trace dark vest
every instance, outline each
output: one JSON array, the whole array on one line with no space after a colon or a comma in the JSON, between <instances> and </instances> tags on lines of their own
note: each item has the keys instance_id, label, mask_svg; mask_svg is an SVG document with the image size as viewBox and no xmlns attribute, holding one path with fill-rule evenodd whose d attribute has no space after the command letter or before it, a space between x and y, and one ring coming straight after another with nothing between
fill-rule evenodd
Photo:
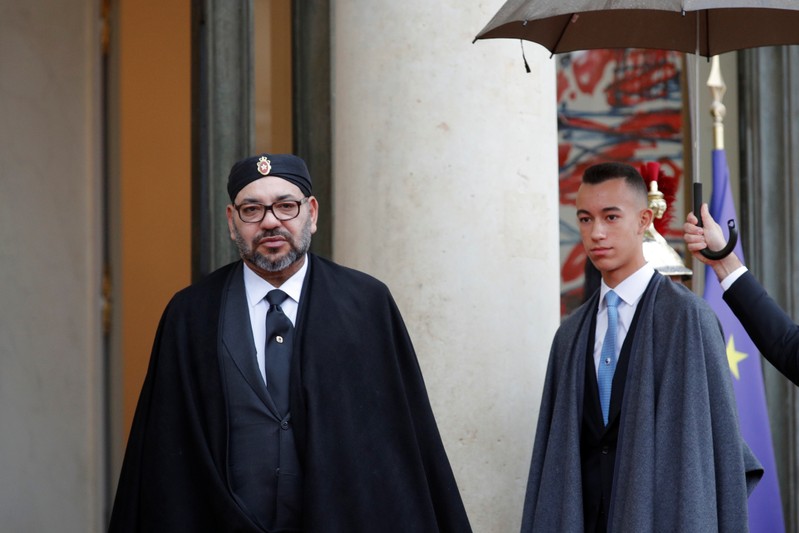
<instances>
[{"instance_id":1,"label":"dark vest","mask_svg":"<svg viewBox=\"0 0 799 533\"><path fill-rule=\"evenodd\" d=\"M620 353L613 380L607 428L604 424L601 410L593 352L596 324L596 309L593 315L590 326L586 359L584 399L581 435L581 457L584 522L586 532L595 533L604 533L607 529L608 514L612 487L619 428L620 413L629 363L631 347L640 313L641 305L635 313Z\"/></svg>"},{"instance_id":2,"label":"dark vest","mask_svg":"<svg viewBox=\"0 0 799 533\"><path fill-rule=\"evenodd\" d=\"M301 474L290 414L281 419L270 396L258 367L246 300L242 273L234 273L224 309L220 347L221 363L224 378L229 422L228 447L229 486L236 499L251 519L270 532L300 531L302 527L301 504Z\"/></svg>"}]
</instances>

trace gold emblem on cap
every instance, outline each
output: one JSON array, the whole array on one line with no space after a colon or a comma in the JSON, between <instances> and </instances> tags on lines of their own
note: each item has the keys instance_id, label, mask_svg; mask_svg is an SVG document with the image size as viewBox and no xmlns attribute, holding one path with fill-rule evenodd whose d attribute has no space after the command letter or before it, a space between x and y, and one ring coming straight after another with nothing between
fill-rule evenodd
<instances>
[{"instance_id":1,"label":"gold emblem on cap","mask_svg":"<svg viewBox=\"0 0 799 533\"><path fill-rule=\"evenodd\" d=\"M271 170L271 163L265 155L259 158L257 164L257 168L258 172L265 176L269 174Z\"/></svg>"}]
</instances>

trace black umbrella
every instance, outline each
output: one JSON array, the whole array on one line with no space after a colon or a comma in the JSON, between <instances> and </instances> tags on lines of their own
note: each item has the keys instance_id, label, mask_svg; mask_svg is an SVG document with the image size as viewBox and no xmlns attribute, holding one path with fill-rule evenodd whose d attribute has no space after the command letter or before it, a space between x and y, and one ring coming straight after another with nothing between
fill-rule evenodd
<instances>
[{"instance_id":1,"label":"black umbrella","mask_svg":"<svg viewBox=\"0 0 799 533\"><path fill-rule=\"evenodd\" d=\"M554 54L579 50L613 48L641 48L674 50L708 57L729 51L754 47L793 44L799 43L799 3L795 0L593 0L508 0L475 39L516 38L539 43ZM719 251L702 250L703 255L711 259L721 259L732 251L737 241L737 231L731 219L728 223L730 236L727 246ZM702 199L701 181L695 169L693 187L694 212L698 214ZM698 161L697 133L694 137L694 162ZM693 100L698 101L698 87Z\"/></svg>"},{"instance_id":2,"label":"black umbrella","mask_svg":"<svg viewBox=\"0 0 799 533\"><path fill-rule=\"evenodd\" d=\"M795 0L607 0L508 0L475 39L500 38L519 38L539 43L553 53L602 48L642 48L672 50L698 54L707 57L735 50L755 47L799 43L799 5Z\"/></svg>"}]
</instances>

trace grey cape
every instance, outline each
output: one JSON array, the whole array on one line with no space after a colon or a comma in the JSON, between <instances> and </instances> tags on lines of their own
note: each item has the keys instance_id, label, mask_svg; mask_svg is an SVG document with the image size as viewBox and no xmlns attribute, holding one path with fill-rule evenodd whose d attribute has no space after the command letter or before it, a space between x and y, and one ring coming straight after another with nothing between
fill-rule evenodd
<instances>
[{"instance_id":1,"label":"grey cape","mask_svg":"<svg viewBox=\"0 0 799 533\"><path fill-rule=\"evenodd\" d=\"M722 333L716 316L706 303L681 286L656 273L639 304L641 311L632 346L622 406L608 532L739 532L748 530L747 497L762 475L762 468L741 437ZM584 532L581 484L580 434L589 330L599 299L598 292L563 322L553 341L540 410L522 521L521 532Z\"/></svg>"}]
</instances>

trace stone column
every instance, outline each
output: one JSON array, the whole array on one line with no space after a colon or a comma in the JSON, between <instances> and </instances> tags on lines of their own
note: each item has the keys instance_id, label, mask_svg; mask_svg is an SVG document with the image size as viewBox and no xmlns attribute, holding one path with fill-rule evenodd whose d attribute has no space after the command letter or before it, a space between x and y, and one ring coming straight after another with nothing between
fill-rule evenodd
<instances>
[{"instance_id":1,"label":"stone column","mask_svg":"<svg viewBox=\"0 0 799 533\"><path fill-rule=\"evenodd\" d=\"M64 533L98 532L105 529L105 478L103 362L101 300L102 266L101 239L101 155L100 2L84 0L32 0L28 2L0 1L0 268L0 424L0 531L56 531Z\"/></svg>"},{"instance_id":2,"label":"stone column","mask_svg":"<svg viewBox=\"0 0 799 533\"><path fill-rule=\"evenodd\" d=\"M192 268L194 279L199 279L217 268L239 258L236 248L231 245L228 226L222 215L230 202L226 190L227 177L233 162L252 155L254 124L252 41L252 0L229 1L225 0L191 0L193 75L192 116L193 122L192 145L192 218L194 226Z\"/></svg>"},{"instance_id":3,"label":"stone column","mask_svg":"<svg viewBox=\"0 0 799 533\"><path fill-rule=\"evenodd\" d=\"M339 262L375 275L389 285L400 307L417 350L431 400L474 530L504 532L518 530L536 420L550 343L559 321L558 183L556 124L555 63L540 46L525 42L525 52L533 72L526 74L518 41L471 41L500 5L474 3L469 7L458 1L407 0L403 2L354 0L332 3L333 149L333 205L320 206L334 211L333 255Z\"/></svg>"},{"instance_id":4,"label":"stone column","mask_svg":"<svg viewBox=\"0 0 799 533\"><path fill-rule=\"evenodd\" d=\"M742 126L741 136L741 235L748 267L782 308L795 319L799 316L799 247L795 236L799 233L799 159L796 155L799 151L799 46L767 47L740 52L739 59ZM797 531L799 525L799 390L772 366L764 362L763 367L775 455L779 477L786 531Z\"/></svg>"}]
</instances>

